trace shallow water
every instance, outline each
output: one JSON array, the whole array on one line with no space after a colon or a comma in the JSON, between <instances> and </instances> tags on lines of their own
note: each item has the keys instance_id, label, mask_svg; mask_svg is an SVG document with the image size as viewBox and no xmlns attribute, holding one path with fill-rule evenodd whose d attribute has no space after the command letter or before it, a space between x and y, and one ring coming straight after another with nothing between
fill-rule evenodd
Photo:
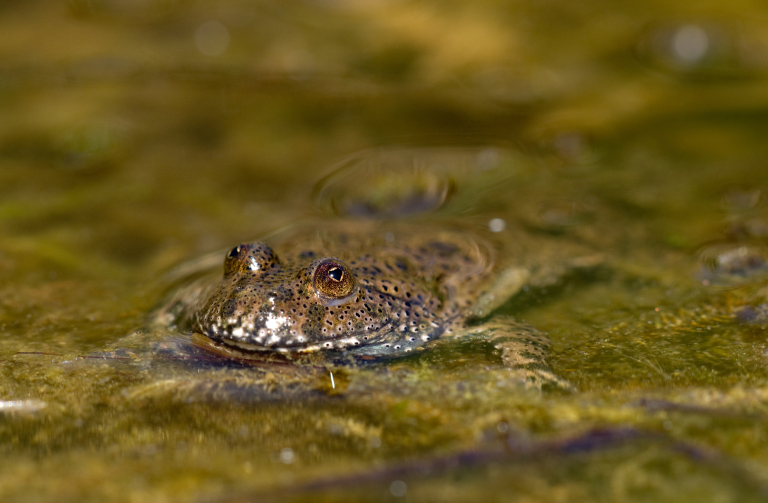
<instances>
[{"instance_id":1,"label":"shallow water","mask_svg":"<svg viewBox=\"0 0 768 503\"><path fill-rule=\"evenodd\" d=\"M207 5L178 1L72 1L0 6L0 163L0 497L4 501L254 501L440 500L759 501L768 492L768 379L765 353L768 210L765 29L768 10L752 3L618 5L612 2L530 4L486 1L463 5L409 1L355 2L223 2ZM526 390L491 377L501 364L488 343L466 341L440 345L415 356L361 367L334 368L334 386L324 366L289 372L282 365L255 367L147 354L143 348L179 337L153 327L150 313L163 302L178 266L307 219L334 219L340 213L368 219L371 213L406 219L470 218L483 227L496 218L558 244L582 242L606 254L606 263L594 272L568 275L552 287L525 291L497 310L546 331L552 340L551 368L574 385L574 392ZM426 165L415 180L406 176L415 157Z\"/></svg>"}]
</instances>

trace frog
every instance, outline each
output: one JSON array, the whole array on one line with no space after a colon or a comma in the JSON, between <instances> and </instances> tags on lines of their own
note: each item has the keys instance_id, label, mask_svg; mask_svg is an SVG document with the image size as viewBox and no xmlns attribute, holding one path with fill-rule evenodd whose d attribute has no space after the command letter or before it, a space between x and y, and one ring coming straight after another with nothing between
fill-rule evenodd
<instances>
[{"instance_id":1,"label":"frog","mask_svg":"<svg viewBox=\"0 0 768 503\"><path fill-rule=\"evenodd\" d=\"M241 242L220 255L221 264L214 272L177 290L161 311L165 325L178 332L193 334L199 347L238 361L261 359L266 355L279 354L291 360L306 355L322 355L326 361L352 363L388 360L421 352L446 341L470 338L490 343L501 358L506 379L538 389L546 385L569 390L570 384L552 372L546 361L551 342L544 333L507 315L493 313L523 290L551 286L571 272L598 267L603 261L602 255L578 243L564 243L531 233L522 226L506 225L502 232L475 219L432 219L376 219L342 218L310 221L274 235L270 239Z\"/></svg>"},{"instance_id":2,"label":"frog","mask_svg":"<svg viewBox=\"0 0 768 503\"><path fill-rule=\"evenodd\" d=\"M310 194L311 207L288 224L185 263L171 270L163 280L170 293L150 318L151 334L170 334L155 347L154 354L182 360L193 358L193 369L211 357L280 377L274 384L278 388L310 368L334 377L345 368L358 368L421 354L441 345L451 353L451 344L470 341L491 346L498 359L488 365L487 372L499 372L498 382L511 382L530 388L573 389L547 365L552 341L543 332L511 316L505 306L526 291L542 291L577 273L604 267L607 258L587 228L549 225L541 219L540 203L522 187L547 177L534 156L511 149L483 147L392 147L363 150L343 159L316 182ZM244 382L249 382L253 373L239 366ZM556 191L557 201L565 195Z\"/></svg>"}]
</instances>

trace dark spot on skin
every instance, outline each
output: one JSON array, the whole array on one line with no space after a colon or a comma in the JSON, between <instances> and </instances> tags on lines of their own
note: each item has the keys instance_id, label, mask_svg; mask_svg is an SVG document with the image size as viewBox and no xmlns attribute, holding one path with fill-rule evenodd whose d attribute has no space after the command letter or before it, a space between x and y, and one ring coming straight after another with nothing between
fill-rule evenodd
<instances>
[{"instance_id":1,"label":"dark spot on skin","mask_svg":"<svg viewBox=\"0 0 768 503\"><path fill-rule=\"evenodd\" d=\"M324 318L325 312L324 314L325 309L321 306L316 304L310 307L307 311L307 317L308 321L319 321Z\"/></svg>"},{"instance_id":2,"label":"dark spot on skin","mask_svg":"<svg viewBox=\"0 0 768 503\"><path fill-rule=\"evenodd\" d=\"M233 299L229 299L222 307L221 312L221 316L226 318L234 316L237 309L237 302Z\"/></svg>"}]
</instances>

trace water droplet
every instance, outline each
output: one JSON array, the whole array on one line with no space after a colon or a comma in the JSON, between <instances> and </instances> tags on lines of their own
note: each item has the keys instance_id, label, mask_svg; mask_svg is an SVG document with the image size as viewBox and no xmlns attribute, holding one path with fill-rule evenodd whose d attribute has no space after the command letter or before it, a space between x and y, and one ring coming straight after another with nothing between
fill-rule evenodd
<instances>
[{"instance_id":1,"label":"water droplet","mask_svg":"<svg viewBox=\"0 0 768 503\"><path fill-rule=\"evenodd\" d=\"M695 25L683 25L678 28L673 36L672 45L672 49L674 54L680 62L690 64L698 62L706 56L710 45L709 38L705 30L699 26Z\"/></svg>"},{"instance_id":2,"label":"water droplet","mask_svg":"<svg viewBox=\"0 0 768 503\"><path fill-rule=\"evenodd\" d=\"M406 495L407 489L405 482L399 480L395 480L390 485L390 491L393 496L398 497L402 497Z\"/></svg>"},{"instance_id":3,"label":"water droplet","mask_svg":"<svg viewBox=\"0 0 768 503\"><path fill-rule=\"evenodd\" d=\"M279 458L282 463L287 464L291 464L294 460L295 456L294 451L290 448L283 448L280 452Z\"/></svg>"},{"instance_id":4,"label":"water droplet","mask_svg":"<svg viewBox=\"0 0 768 503\"><path fill-rule=\"evenodd\" d=\"M489 229L493 232L499 232L503 231L506 227L506 223L503 219L499 218L495 218L490 220L488 224Z\"/></svg>"},{"instance_id":5,"label":"water droplet","mask_svg":"<svg viewBox=\"0 0 768 503\"><path fill-rule=\"evenodd\" d=\"M228 47L230 40L229 30L221 23L217 21L208 21L199 25L194 36L195 45L201 53L207 56L218 56L224 53Z\"/></svg>"}]
</instances>

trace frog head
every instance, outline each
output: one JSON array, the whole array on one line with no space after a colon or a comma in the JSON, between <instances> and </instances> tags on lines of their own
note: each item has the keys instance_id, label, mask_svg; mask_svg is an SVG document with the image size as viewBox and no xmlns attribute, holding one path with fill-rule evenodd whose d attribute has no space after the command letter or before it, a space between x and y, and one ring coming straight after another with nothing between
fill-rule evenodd
<instances>
[{"instance_id":1,"label":"frog head","mask_svg":"<svg viewBox=\"0 0 768 503\"><path fill-rule=\"evenodd\" d=\"M227 254L224 261L224 275L217 289L196 316L196 329L212 339L246 351L279 351L354 350L358 353L380 354L407 351L434 337L435 327L430 325L422 307L434 302L423 291L415 292L416 283L398 282L392 275L407 268L371 263L369 256L346 261L336 256L323 256L313 251L305 251L281 260L265 242L239 244Z\"/></svg>"}]
</instances>

